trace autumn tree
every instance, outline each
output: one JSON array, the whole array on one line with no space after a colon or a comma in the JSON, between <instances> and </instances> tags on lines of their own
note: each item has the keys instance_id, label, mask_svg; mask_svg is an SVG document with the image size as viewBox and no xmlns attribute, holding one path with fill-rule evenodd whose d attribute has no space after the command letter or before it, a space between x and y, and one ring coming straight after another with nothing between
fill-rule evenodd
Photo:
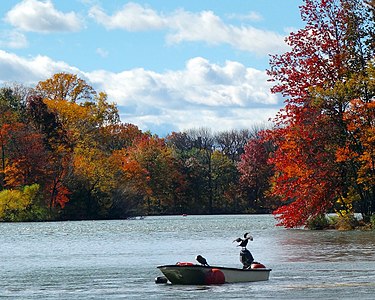
<instances>
[{"instance_id":1,"label":"autumn tree","mask_svg":"<svg viewBox=\"0 0 375 300\"><path fill-rule=\"evenodd\" d=\"M93 219L104 218L108 218L112 204L112 192L116 186L116 176L119 171L119 167L115 162L111 155L103 151L99 148L82 148L78 147L74 149L72 164L72 175L66 180L71 192L69 196L70 200L66 205L62 215L63 218Z\"/></svg>"},{"instance_id":2,"label":"autumn tree","mask_svg":"<svg viewBox=\"0 0 375 300\"><path fill-rule=\"evenodd\" d=\"M375 93L375 70L374 66L369 66L367 74L368 78L362 77L355 78L351 85L358 87L366 87L367 93L369 97L362 96L357 98L353 98L348 105L348 109L343 113L343 121L346 126L346 135L345 143L340 144L336 151L336 162L341 165L344 165L348 171L345 173L347 180L347 188L339 200L342 204L353 206L356 210L361 212L365 220L368 220L371 215L375 212L375 103L374 99Z\"/></svg>"},{"instance_id":3,"label":"autumn tree","mask_svg":"<svg viewBox=\"0 0 375 300\"><path fill-rule=\"evenodd\" d=\"M12 188L21 187L25 185L30 185L36 183L45 178L47 172L48 158L48 154L44 147L41 135L33 131L23 123L13 123L8 132L8 147L10 154L8 158L8 162L4 170L6 186Z\"/></svg>"},{"instance_id":4,"label":"autumn tree","mask_svg":"<svg viewBox=\"0 0 375 300\"><path fill-rule=\"evenodd\" d=\"M0 103L1 110L0 133L2 160L1 176L2 180L2 186L8 190L21 191L24 187L38 184L38 199L48 198L47 187L51 169L52 153L47 140L46 133L56 131L55 126L51 126L42 130L36 123L32 112L29 99L35 99L33 91L30 89L17 84L12 84L1 90ZM37 204L42 209L48 205L48 202L41 202ZM49 218L45 212L42 214L44 218ZM28 217L23 212L20 216ZM17 217L17 221L23 218ZM40 218L35 215L36 220Z\"/></svg>"},{"instance_id":5,"label":"autumn tree","mask_svg":"<svg viewBox=\"0 0 375 300\"><path fill-rule=\"evenodd\" d=\"M208 202L207 204L208 212L212 214L213 212L213 188L212 175L213 177L212 170L212 155L215 148L215 140L213 135L210 129L202 127L203 128L193 129L188 131L188 133L195 142L195 146L199 151L202 158L201 162L204 166L205 176L207 184Z\"/></svg>"},{"instance_id":6,"label":"autumn tree","mask_svg":"<svg viewBox=\"0 0 375 300\"><path fill-rule=\"evenodd\" d=\"M60 146L68 147L66 133L63 128L56 113L52 112L48 107L41 96L32 95L27 98L27 111L29 116L30 122L39 132L43 134L44 138L45 145L51 150L58 150L57 148Z\"/></svg>"},{"instance_id":7,"label":"autumn tree","mask_svg":"<svg viewBox=\"0 0 375 300\"><path fill-rule=\"evenodd\" d=\"M342 148L350 137L347 122L344 117L351 108L350 103L352 99L361 98L366 102L373 101L373 96L366 85L350 85L353 78L367 77L367 65L373 57L375 48L371 47L374 34L374 26L369 9L362 0L328 0L324 1L312 0L305 0L305 4L301 6L301 17L306 23L305 28L291 34L286 40L292 50L284 54L272 56L269 73L274 83L273 92L282 94L285 98L285 108L280 111L275 120L276 127L268 132L268 140L273 142L276 149L271 160L275 167L274 186L273 193L284 200L285 205L274 211L283 226L290 227L304 225L308 220L326 212L339 204L338 200L345 198L347 194L347 184L356 188L356 183L352 179L350 166L336 161L337 150ZM348 206L339 209L350 210ZM357 189L357 194L362 192Z\"/></svg>"},{"instance_id":8,"label":"autumn tree","mask_svg":"<svg viewBox=\"0 0 375 300\"><path fill-rule=\"evenodd\" d=\"M268 193L271 187L270 184L270 180L273 175L273 166L268 163L270 155L274 149L271 146L269 142L265 142L260 136L261 132L259 132L257 137L254 137L248 141L244 148L244 152L241 156L241 160L238 164L238 169L241 175L240 180L240 185L244 194L245 194L248 210L254 210L262 207L269 208L273 204Z\"/></svg>"},{"instance_id":9,"label":"autumn tree","mask_svg":"<svg viewBox=\"0 0 375 300\"><path fill-rule=\"evenodd\" d=\"M51 78L38 83L36 90L43 99L43 101L47 106L49 111L55 114L59 123L66 134L70 146L74 148L79 143L85 143L89 146L95 143L95 139L98 135L98 130L103 127L120 123L117 106L113 103L109 102L106 94L102 92L98 93L85 81L74 74L62 73L58 73Z\"/></svg>"},{"instance_id":10,"label":"autumn tree","mask_svg":"<svg viewBox=\"0 0 375 300\"><path fill-rule=\"evenodd\" d=\"M25 106L24 95L27 89L23 89L18 85L14 85L13 87L9 86L1 88L0 91L0 152L1 157L0 178L0 189L5 186L4 177L7 157L9 153L8 149L6 149L7 143L9 140L9 132L13 124L22 122L25 117Z\"/></svg>"},{"instance_id":11,"label":"autumn tree","mask_svg":"<svg viewBox=\"0 0 375 300\"><path fill-rule=\"evenodd\" d=\"M63 207L69 198L75 198L74 203L81 201L81 209L87 209L86 213L80 214L80 218L85 217L92 217L96 214L92 211L107 210L110 205L110 197L108 189L112 186L111 172L107 177L103 175L106 170L115 170L110 166L111 149L107 146L112 137L103 135L107 128L116 126L120 123L117 106L109 102L106 94L102 92L97 93L86 81L73 74L59 73L49 79L39 82L36 88L37 96L30 102L29 106L34 120L46 135L49 144L53 150L54 174L51 183L51 203L60 203ZM95 207L90 203L97 203ZM103 216L104 212L97 214Z\"/></svg>"},{"instance_id":12,"label":"autumn tree","mask_svg":"<svg viewBox=\"0 0 375 300\"><path fill-rule=\"evenodd\" d=\"M8 87L0 89L0 141L2 157L2 166L1 170L2 178L2 186L9 188L16 188L33 184L44 178L46 171L47 154L42 139L42 134L32 128L28 123L25 96L28 92L27 88L23 89L18 84L13 87Z\"/></svg>"},{"instance_id":13,"label":"autumn tree","mask_svg":"<svg viewBox=\"0 0 375 300\"><path fill-rule=\"evenodd\" d=\"M68 73L56 73L50 78L40 82L37 84L36 89L41 96L46 99L55 100L65 100L69 102L76 103L82 103L93 102L93 99L97 93L86 81L78 77L77 75Z\"/></svg>"},{"instance_id":14,"label":"autumn tree","mask_svg":"<svg viewBox=\"0 0 375 300\"><path fill-rule=\"evenodd\" d=\"M45 209L40 204L39 184L34 184L29 186L25 186L20 190L8 189L0 192L0 220L3 221L37 221L35 220L41 221L46 220L47 215Z\"/></svg>"},{"instance_id":15,"label":"autumn tree","mask_svg":"<svg viewBox=\"0 0 375 300\"><path fill-rule=\"evenodd\" d=\"M100 146L110 152L123 149L132 146L145 136L144 134L136 125L128 123L117 123L115 124L111 124L100 128L99 136L98 137Z\"/></svg>"},{"instance_id":16,"label":"autumn tree","mask_svg":"<svg viewBox=\"0 0 375 300\"><path fill-rule=\"evenodd\" d=\"M48 169L46 173L46 180L43 182L42 186L45 191L45 195L47 204L51 213L56 208L64 208L65 204L69 201L69 196L70 192L65 183L66 178L70 172L70 159L72 150L68 142L67 134L59 120L58 115L50 110L41 96L35 94L29 96L27 100L27 109L31 125L42 134L45 146L48 151L48 159L44 160L48 163Z\"/></svg>"},{"instance_id":17,"label":"autumn tree","mask_svg":"<svg viewBox=\"0 0 375 300\"><path fill-rule=\"evenodd\" d=\"M170 213L176 211L179 204L178 192L183 183L183 179L176 166L176 162L171 149L167 147L163 139L149 136L144 136L140 141L131 147L117 152L117 156L122 168L124 176L122 180L126 183L131 183L131 187L138 195L142 195L144 207L147 213Z\"/></svg>"}]
</instances>

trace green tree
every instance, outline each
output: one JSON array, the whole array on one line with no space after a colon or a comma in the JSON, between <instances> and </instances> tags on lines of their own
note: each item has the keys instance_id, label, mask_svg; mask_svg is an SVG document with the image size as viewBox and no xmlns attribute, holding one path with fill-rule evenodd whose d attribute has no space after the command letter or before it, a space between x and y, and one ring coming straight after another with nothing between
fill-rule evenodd
<instances>
[{"instance_id":1,"label":"green tree","mask_svg":"<svg viewBox=\"0 0 375 300\"><path fill-rule=\"evenodd\" d=\"M213 151L211 159L212 163L212 174L213 196L213 213L222 213L235 212L237 198L233 196L232 189L234 189L234 184L238 182L239 176L236 166L232 160L227 156L221 152L217 151Z\"/></svg>"}]
</instances>

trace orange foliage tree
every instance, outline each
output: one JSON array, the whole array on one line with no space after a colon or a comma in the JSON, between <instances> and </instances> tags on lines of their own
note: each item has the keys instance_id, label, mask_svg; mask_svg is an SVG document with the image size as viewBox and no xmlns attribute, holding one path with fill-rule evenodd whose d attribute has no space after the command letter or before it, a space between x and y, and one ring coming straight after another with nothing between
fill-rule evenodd
<instances>
[{"instance_id":1,"label":"orange foliage tree","mask_svg":"<svg viewBox=\"0 0 375 300\"><path fill-rule=\"evenodd\" d=\"M362 188L357 188L354 180L356 171L351 170L351 165L336 160L337 151L346 145L351 136L347 119L351 109L350 100L358 98L367 103L372 101L373 97L368 84L364 85L358 81L353 83L353 78L368 78L367 64L374 56L373 39L374 33L374 20L369 9L362 0L328 0L324 1L312 0L305 0L305 4L301 6L301 15L306 27L287 37L287 42L291 47L291 51L281 55L273 55L270 63L271 68L268 72L275 84L272 91L286 97L286 105L275 118L275 128L267 132L267 139L275 145L275 150L270 161L274 164L273 195L284 201L284 205L275 211L281 225L292 227L304 225L311 219L332 209L339 205L338 211L343 209L348 213L352 213L352 206L346 205L349 185L360 195ZM365 218L367 214L365 210L360 210Z\"/></svg>"},{"instance_id":2,"label":"orange foliage tree","mask_svg":"<svg viewBox=\"0 0 375 300\"><path fill-rule=\"evenodd\" d=\"M172 150L166 146L164 140L156 137L146 135L136 143L127 149L121 150L117 152L117 157L122 167L124 180L131 184L135 191L143 197L144 201L144 205L147 213L152 213L171 212L175 211L178 206L178 192L183 184L183 176L179 173Z\"/></svg>"},{"instance_id":3,"label":"orange foliage tree","mask_svg":"<svg viewBox=\"0 0 375 300\"><path fill-rule=\"evenodd\" d=\"M46 134L48 143L53 151L54 157L54 175L51 182L51 205L58 202L62 208L69 198L76 197L76 201L87 203L86 208L91 212L86 217L92 217L94 213L90 202L98 202L100 198L104 207L110 204L103 204L108 197L108 188L104 189L107 194L95 197L93 193L98 190L104 191L98 187L111 186L111 175L104 176L106 163L112 152L106 146L108 141L103 139L101 133L109 126L114 126L120 122L117 108L114 103L109 103L105 93L98 93L83 80L73 74L59 73L50 78L37 84L36 91L42 102L33 100L29 106L33 109L34 118ZM87 191L83 196L81 191ZM55 133L50 135L49 131Z\"/></svg>"}]
</instances>

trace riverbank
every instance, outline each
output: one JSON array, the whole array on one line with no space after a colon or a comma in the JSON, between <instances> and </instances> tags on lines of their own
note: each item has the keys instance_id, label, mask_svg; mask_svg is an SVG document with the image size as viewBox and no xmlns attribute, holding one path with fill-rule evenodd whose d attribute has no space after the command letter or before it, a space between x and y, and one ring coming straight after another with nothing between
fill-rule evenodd
<instances>
[{"instance_id":1,"label":"riverbank","mask_svg":"<svg viewBox=\"0 0 375 300\"><path fill-rule=\"evenodd\" d=\"M306 226L309 229L314 230L318 230L333 229L341 231L356 230L371 230L375 229L375 215L371 216L368 221L363 220L361 214L342 215L334 214L329 214L325 215L321 215L314 218L310 220Z\"/></svg>"}]
</instances>

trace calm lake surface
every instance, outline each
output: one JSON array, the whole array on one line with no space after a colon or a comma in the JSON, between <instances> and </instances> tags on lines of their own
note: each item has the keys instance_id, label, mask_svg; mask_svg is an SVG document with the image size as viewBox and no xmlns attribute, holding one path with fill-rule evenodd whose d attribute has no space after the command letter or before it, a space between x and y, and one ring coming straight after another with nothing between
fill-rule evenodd
<instances>
[{"instance_id":1,"label":"calm lake surface","mask_svg":"<svg viewBox=\"0 0 375 300\"><path fill-rule=\"evenodd\" d=\"M273 217L269 215L189 216L147 217L143 220L99 221L37 223L0 223L0 299L11 299L217 299L375 299L375 232L352 231L348 232L328 231L288 230L276 226ZM240 249L232 241L249 230L255 239L248 246L255 259L272 269L269 281L208 286L182 286L155 284L154 279L161 274L156 265L173 264L179 261L194 262L195 255L200 254L206 258L209 264L240 267L239 256Z\"/></svg>"}]
</instances>

